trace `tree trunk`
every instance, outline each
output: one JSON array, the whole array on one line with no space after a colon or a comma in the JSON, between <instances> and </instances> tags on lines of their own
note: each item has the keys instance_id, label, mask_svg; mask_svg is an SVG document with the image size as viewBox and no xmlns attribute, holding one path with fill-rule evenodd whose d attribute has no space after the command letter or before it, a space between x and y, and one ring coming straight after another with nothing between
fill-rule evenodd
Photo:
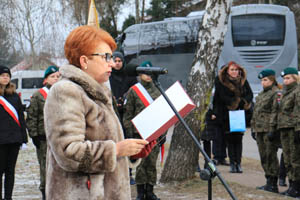
<instances>
[{"instance_id":1,"label":"tree trunk","mask_svg":"<svg viewBox=\"0 0 300 200\"><path fill-rule=\"evenodd\" d=\"M193 112L188 115L185 120L198 139L200 138L200 133L204 125L204 118L208 106L211 93L214 82L215 74L217 67L217 63L224 40L224 36L227 30L227 22L230 11L232 0L208 0L206 6L206 12L203 18L202 26L200 29L198 46L187 85L187 92L194 102L196 106ZM181 124L175 128L173 135L167 159L162 173L161 182L178 181L187 179L194 176L196 170L199 154L199 150Z\"/></svg>"},{"instance_id":2,"label":"tree trunk","mask_svg":"<svg viewBox=\"0 0 300 200\"><path fill-rule=\"evenodd\" d=\"M136 23L139 24L140 23L140 19L139 6L139 0L135 0L136 14Z\"/></svg>"}]
</instances>

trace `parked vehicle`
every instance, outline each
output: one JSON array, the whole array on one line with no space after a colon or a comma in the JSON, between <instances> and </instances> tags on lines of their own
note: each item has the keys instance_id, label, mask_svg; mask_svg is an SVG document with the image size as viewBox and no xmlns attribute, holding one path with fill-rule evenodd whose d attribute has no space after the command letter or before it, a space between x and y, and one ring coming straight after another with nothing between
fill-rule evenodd
<instances>
[{"instance_id":1,"label":"parked vehicle","mask_svg":"<svg viewBox=\"0 0 300 200\"><path fill-rule=\"evenodd\" d=\"M21 97L22 103L22 104L26 106L29 105L32 94L38 89L43 87L43 81L44 71L42 70L25 70L23 71L17 71L12 73L12 76L11 81L16 84L16 90L20 97Z\"/></svg>"},{"instance_id":2,"label":"parked vehicle","mask_svg":"<svg viewBox=\"0 0 300 200\"><path fill-rule=\"evenodd\" d=\"M298 68L298 59L296 29L294 14L288 7L269 4L249 4L232 7L228 22L228 29L224 41L224 45L217 64L219 68L230 61L235 61L247 69L247 78L254 93L258 93L261 89L257 76L260 71L266 68L271 68L275 70L278 77L276 78L281 79L280 72L287 67ZM131 63L138 64L145 60L150 60L156 66L168 68L169 74L160 77L160 81L165 89L179 79L185 87L187 81L194 57L198 41L198 35L203 16L205 11L191 12L187 17L177 17L166 19L162 21L139 24L132 25L126 29L119 39L119 41L127 63Z\"/></svg>"}]
</instances>

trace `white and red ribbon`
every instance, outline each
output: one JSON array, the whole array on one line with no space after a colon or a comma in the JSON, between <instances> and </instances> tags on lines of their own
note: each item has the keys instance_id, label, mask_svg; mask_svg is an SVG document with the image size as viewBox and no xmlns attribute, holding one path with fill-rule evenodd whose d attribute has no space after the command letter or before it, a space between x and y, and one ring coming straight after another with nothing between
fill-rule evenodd
<instances>
[{"instance_id":1,"label":"white and red ribbon","mask_svg":"<svg viewBox=\"0 0 300 200\"><path fill-rule=\"evenodd\" d=\"M146 107L150 105L153 101L152 97L150 95L147 91L143 86L142 84L138 83L131 87L136 93L145 106ZM164 145L163 143L160 149L160 159L161 165L163 165L164 153Z\"/></svg>"},{"instance_id":2,"label":"white and red ribbon","mask_svg":"<svg viewBox=\"0 0 300 200\"><path fill-rule=\"evenodd\" d=\"M142 84L138 83L134 85L133 84L132 88L136 93L139 97L145 106L146 107L150 105L153 101L152 97L150 95L147 91L143 86Z\"/></svg>"},{"instance_id":3,"label":"white and red ribbon","mask_svg":"<svg viewBox=\"0 0 300 200\"><path fill-rule=\"evenodd\" d=\"M8 114L14 119L19 126L20 126L19 117L17 112L15 108L2 96L0 96L0 103Z\"/></svg>"},{"instance_id":4,"label":"white and red ribbon","mask_svg":"<svg viewBox=\"0 0 300 200\"><path fill-rule=\"evenodd\" d=\"M46 87L44 87L40 89L39 92L41 93L44 98L45 99L46 99L49 92L49 89Z\"/></svg>"}]
</instances>

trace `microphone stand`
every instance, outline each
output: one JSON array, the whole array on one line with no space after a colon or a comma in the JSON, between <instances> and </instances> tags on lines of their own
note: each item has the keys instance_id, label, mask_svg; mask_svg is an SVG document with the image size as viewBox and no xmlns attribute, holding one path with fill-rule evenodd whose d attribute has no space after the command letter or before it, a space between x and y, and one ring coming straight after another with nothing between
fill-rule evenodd
<instances>
[{"instance_id":1,"label":"microphone stand","mask_svg":"<svg viewBox=\"0 0 300 200\"><path fill-rule=\"evenodd\" d=\"M200 151L204 157L207 164L207 169L205 169L201 170L200 175L201 179L209 181L208 182L208 200L212 200L212 179L216 176L217 176L229 194L233 200L237 200L237 199L229 187L212 161L208 156L201 146L200 142L198 140L195 136L192 131L184 120L178 112L166 94L158 80L158 74L152 73L151 76L154 84L158 89L165 99L179 120L183 125L188 133L190 135Z\"/></svg>"}]
</instances>

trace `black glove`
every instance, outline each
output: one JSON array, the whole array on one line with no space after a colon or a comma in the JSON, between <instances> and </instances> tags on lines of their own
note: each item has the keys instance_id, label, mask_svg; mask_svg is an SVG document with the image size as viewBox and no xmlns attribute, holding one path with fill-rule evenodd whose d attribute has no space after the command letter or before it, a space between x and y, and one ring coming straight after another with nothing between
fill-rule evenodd
<instances>
[{"instance_id":1,"label":"black glove","mask_svg":"<svg viewBox=\"0 0 300 200\"><path fill-rule=\"evenodd\" d=\"M269 140L270 141L274 141L274 140L276 136L277 135L273 132L269 132L267 135L267 136Z\"/></svg>"},{"instance_id":2,"label":"black glove","mask_svg":"<svg viewBox=\"0 0 300 200\"><path fill-rule=\"evenodd\" d=\"M295 135L294 139L295 143L300 143L300 131L296 131L295 134Z\"/></svg>"},{"instance_id":3,"label":"black glove","mask_svg":"<svg viewBox=\"0 0 300 200\"><path fill-rule=\"evenodd\" d=\"M40 147L40 137L38 136L34 136L36 137L32 137L32 141L36 148L39 149Z\"/></svg>"},{"instance_id":4,"label":"black glove","mask_svg":"<svg viewBox=\"0 0 300 200\"><path fill-rule=\"evenodd\" d=\"M254 140L256 140L256 133L252 131L251 130L251 135Z\"/></svg>"}]
</instances>

